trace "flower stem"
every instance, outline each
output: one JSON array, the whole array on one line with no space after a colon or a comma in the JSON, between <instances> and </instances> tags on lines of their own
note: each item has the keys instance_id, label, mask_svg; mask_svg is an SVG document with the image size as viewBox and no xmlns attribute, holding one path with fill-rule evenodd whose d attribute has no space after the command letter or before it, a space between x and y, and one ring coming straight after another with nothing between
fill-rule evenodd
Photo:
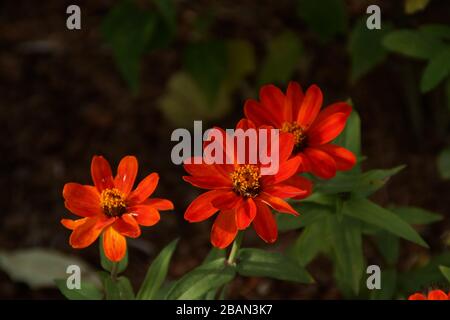
<instances>
[{"instance_id":1,"label":"flower stem","mask_svg":"<svg viewBox=\"0 0 450 320\"><path fill-rule=\"evenodd\" d=\"M113 282L116 282L117 281L118 267L118 262L114 262L112 263L111 274L110 272L111 276L111 280L112 278Z\"/></svg>"},{"instance_id":2,"label":"flower stem","mask_svg":"<svg viewBox=\"0 0 450 320\"><path fill-rule=\"evenodd\" d=\"M230 265L236 264L235 263L236 256L241 245L243 238L244 232L239 232L234 240L232 248L228 258L226 262Z\"/></svg>"}]
</instances>

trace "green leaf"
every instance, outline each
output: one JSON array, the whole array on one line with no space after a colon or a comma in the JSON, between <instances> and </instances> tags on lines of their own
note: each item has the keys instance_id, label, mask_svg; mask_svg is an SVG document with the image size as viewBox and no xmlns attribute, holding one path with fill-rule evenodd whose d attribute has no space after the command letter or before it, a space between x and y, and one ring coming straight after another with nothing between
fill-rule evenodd
<instances>
[{"instance_id":1,"label":"green leaf","mask_svg":"<svg viewBox=\"0 0 450 320\"><path fill-rule=\"evenodd\" d=\"M382 62L386 58L387 54L385 47L382 46L382 38L393 28L387 23L384 24L382 29L369 30L366 25L366 18L362 18L356 23L350 35L349 44L349 49L351 57L351 78L354 83L356 81Z\"/></svg>"},{"instance_id":2,"label":"green leaf","mask_svg":"<svg viewBox=\"0 0 450 320\"><path fill-rule=\"evenodd\" d=\"M213 246L205 259L204 258L203 264L208 264L208 263L218 259L225 259L226 257L226 251L225 249L221 249L214 247Z\"/></svg>"},{"instance_id":3,"label":"green leaf","mask_svg":"<svg viewBox=\"0 0 450 320\"><path fill-rule=\"evenodd\" d=\"M158 107L160 108L166 119L176 126L185 127L191 127L194 120L202 119L204 121L210 121L222 118L230 111L231 105L230 95L224 84L220 89L216 101L210 104L205 94L199 87L192 77L185 73L181 72L172 75L168 83L168 87L158 103Z\"/></svg>"},{"instance_id":4,"label":"green leaf","mask_svg":"<svg viewBox=\"0 0 450 320\"><path fill-rule=\"evenodd\" d=\"M106 273L103 279L104 281L104 288L107 301L108 300L134 300L135 298L134 294L133 289L130 282L126 277L122 276L114 280Z\"/></svg>"},{"instance_id":5,"label":"green leaf","mask_svg":"<svg viewBox=\"0 0 450 320\"><path fill-rule=\"evenodd\" d=\"M339 282L345 286L352 289L353 292L357 294L359 290L364 267L364 260L362 248L362 241L360 223L348 217L344 217L341 221L337 216L330 216L328 220L328 228L331 238L331 243L336 261L336 275L341 278Z\"/></svg>"},{"instance_id":6,"label":"green leaf","mask_svg":"<svg viewBox=\"0 0 450 320\"><path fill-rule=\"evenodd\" d=\"M99 249L100 253L101 265L103 269L109 272L111 272L112 268L113 268L114 262L110 261L105 255L102 243L103 243L103 235L101 235L99 243ZM118 274L124 272L128 265L128 249L123 259L117 263L117 272Z\"/></svg>"},{"instance_id":7,"label":"green leaf","mask_svg":"<svg viewBox=\"0 0 450 320\"><path fill-rule=\"evenodd\" d=\"M302 19L313 31L319 35L322 41L327 41L336 35L344 33L347 28L348 22L348 18L345 5L342 0L324 0L320 1L312 0L298 0L298 14Z\"/></svg>"},{"instance_id":8,"label":"green leaf","mask_svg":"<svg viewBox=\"0 0 450 320\"><path fill-rule=\"evenodd\" d=\"M281 231L286 231L299 229L322 220L329 214L331 213L328 207L312 203L306 203L302 202L299 204L294 204L294 206L299 212L301 216L295 216L281 213L276 215L278 230Z\"/></svg>"},{"instance_id":9,"label":"green leaf","mask_svg":"<svg viewBox=\"0 0 450 320\"><path fill-rule=\"evenodd\" d=\"M237 39L233 39L226 42L227 49L227 61L228 67L225 80L225 85L230 92L237 88L241 85L242 80L256 69L256 60L254 51L253 47L250 42L242 40Z\"/></svg>"},{"instance_id":10,"label":"green leaf","mask_svg":"<svg viewBox=\"0 0 450 320\"><path fill-rule=\"evenodd\" d=\"M225 259L217 259L207 264L203 264L188 273L175 283L165 298L169 300L191 300L200 299L212 290L220 287L233 280L236 273L235 267L226 264Z\"/></svg>"},{"instance_id":11,"label":"green leaf","mask_svg":"<svg viewBox=\"0 0 450 320\"><path fill-rule=\"evenodd\" d=\"M297 263L293 259L278 252L268 252L263 250L246 248L238 251L238 258L237 271L241 276L264 277L268 277L280 280L290 281L304 283L312 283L313 280L306 270Z\"/></svg>"},{"instance_id":12,"label":"green leaf","mask_svg":"<svg viewBox=\"0 0 450 320\"><path fill-rule=\"evenodd\" d=\"M421 25L419 28L420 33L428 37L429 37L442 40L449 40L450 38L450 26L442 24L428 24L426 25Z\"/></svg>"},{"instance_id":13,"label":"green leaf","mask_svg":"<svg viewBox=\"0 0 450 320\"><path fill-rule=\"evenodd\" d=\"M0 251L0 269L7 273L12 280L25 283L33 289L56 287L55 280L66 278L70 275L66 273L67 268L71 265L79 266L84 280L96 283L99 283L99 280L95 273L89 265L81 259L52 250L36 247L34 248L24 249L8 252Z\"/></svg>"},{"instance_id":14,"label":"green leaf","mask_svg":"<svg viewBox=\"0 0 450 320\"><path fill-rule=\"evenodd\" d=\"M429 247L420 236L410 225L399 217L394 213L377 205L366 199L352 199L344 204L344 213L352 217L356 218L385 230L393 234L420 245L424 247Z\"/></svg>"},{"instance_id":15,"label":"green leaf","mask_svg":"<svg viewBox=\"0 0 450 320\"><path fill-rule=\"evenodd\" d=\"M347 120L346 126L344 130L335 141L335 143L353 152L357 157L361 157L361 123L359 115L357 111L353 110Z\"/></svg>"},{"instance_id":16,"label":"green leaf","mask_svg":"<svg viewBox=\"0 0 450 320\"><path fill-rule=\"evenodd\" d=\"M70 300L102 300L103 294L100 289L99 289L93 284L85 281L81 281L80 289L69 289L67 286L66 279L56 279L55 282L58 288L65 297Z\"/></svg>"},{"instance_id":17,"label":"green leaf","mask_svg":"<svg viewBox=\"0 0 450 320\"><path fill-rule=\"evenodd\" d=\"M399 244L400 246L399 240L396 236L391 233L384 231L378 231L375 235L376 244L380 252L384 257L388 265L396 265L399 255L399 248L400 250Z\"/></svg>"},{"instance_id":18,"label":"green leaf","mask_svg":"<svg viewBox=\"0 0 450 320\"><path fill-rule=\"evenodd\" d=\"M223 41L219 41L214 41L202 42L190 44L184 51L184 66L186 71L188 72L205 95L209 104L216 101L219 91L221 85L226 76L227 68L227 54L226 45Z\"/></svg>"},{"instance_id":19,"label":"green leaf","mask_svg":"<svg viewBox=\"0 0 450 320\"><path fill-rule=\"evenodd\" d=\"M140 59L142 55L146 50L148 43L154 32L156 24L156 15L150 12L144 11L139 8L131 0L123 0L115 5L102 22L101 31L105 40L112 49L114 57L120 71L133 93L137 93L139 85L139 75Z\"/></svg>"},{"instance_id":20,"label":"green leaf","mask_svg":"<svg viewBox=\"0 0 450 320\"><path fill-rule=\"evenodd\" d=\"M402 54L413 58L424 59L430 59L443 48L444 44L438 39L432 38L418 31L404 29L394 31L386 35L383 39L383 45L388 49L394 52Z\"/></svg>"},{"instance_id":21,"label":"green leaf","mask_svg":"<svg viewBox=\"0 0 450 320\"><path fill-rule=\"evenodd\" d=\"M149 300L154 299L157 294L167 275L168 270L171 258L176 248L179 239L175 239L161 251L150 266L147 272L146 276L138 293L137 298L140 300Z\"/></svg>"},{"instance_id":22,"label":"green leaf","mask_svg":"<svg viewBox=\"0 0 450 320\"><path fill-rule=\"evenodd\" d=\"M442 266L439 267L439 268L441 272L450 284L450 267Z\"/></svg>"},{"instance_id":23,"label":"green leaf","mask_svg":"<svg viewBox=\"0 0 450 320\"><path fill-rule=\"evenodd\" d=\"M259 85L270 83L286 84L292 77L296 67L298 66L303 49L299 37L291 31L284 31L269 42L267 50L267 54L262 64L261 71L259 75Z\"/></svg>"},{"instance_id":24,"label":"green leaf","mask_svg":"<svg viewBox=\"0 0 450 320\"><path fill-rule=\"evenodd\" d=\"M289 251L289 255L295 258L299 265L304 267L310 263L325 246L329 245L329 240L326 235L325 231L323 227L323 223L316 222L306 226L301 234L293 245Z\"/></svg>"},{"instance_id":25,"label":"green leaf","mask_svg":"<svg viewBox=\"0 0 450 320\"><path fill-rule=\"evenodd\" d=\"M428 64L425 69L421 79L421 92L425 93L433 89L440 83L449 75L450 71L450 47L448 47L441 51L431 58Z\"/></svg>"},{"instance_id":26,"label":"green leaf","mask_svg":"<svg viewBox=\"0 0 450 320\"><path fill-rule=\"evenodd\" d=\"M405 165L401 165L390 169L377 169L368 171L362 174L360 177L356 188L353 190L356 195L364 197L371 195L385 185L390 178L398 173L405 168Z\"/></svg>"},{"instance_id":27,"label":"green leaf","mask_svg":"<svg viewBox=\"0 0 450 320\"><path fill-rule=\"evenodd\" d=\"M397 273L395 269L388 269L381 272L381 289L371 290L370 298L374 300L391 300L394 296L396 290L397 280Z\"/></svg>"},{"instance_id":28,"label":"green leaf","mask_svg":"<svg viewBox=\"0 0 450 320\"><path fill-rule=\"evenodd\" d=\"M438 168L441 178L446 179L450 179L450 148L445 148L439 155L437 159L437 164Z\"/></svg>"},{"instance_id":29,"label":"green leaf","mask_svg":"<svg viewBox=\"0 0 450 320\"><path fill-rule=\"evenodd\" d=\"M428 224L439 221L444 218L440 215L418 207L394 207L396 206L390 208L393 212L397 214L400 218L409 223L415 225Z\"/></svg>"}]
</instances>

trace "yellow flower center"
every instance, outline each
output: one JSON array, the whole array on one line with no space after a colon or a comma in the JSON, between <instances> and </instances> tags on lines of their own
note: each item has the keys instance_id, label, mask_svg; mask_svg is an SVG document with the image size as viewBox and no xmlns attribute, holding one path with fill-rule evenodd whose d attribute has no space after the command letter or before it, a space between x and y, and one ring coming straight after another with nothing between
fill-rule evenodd
<instances>
[{"instance_id":1,"label":"yellow flower center","mask_svg":"<svg viewBox=\"0 0 450 320\"><path fill-rule=\"evenodd\" d=\"M107 189L103 190L100 196L100 205L103 211L107 216L112 217L119 216L126 212L126 203L124 195L122 192L115 188L111 189Z\"/></svg>"},{"instance_id":2,"label":"yellow flower center","mask_svg":"<svg viewBox=\"0 0 450 320\"><path fill-rule=\"evenodd\" d=\"M304 129L295 122L290 123L288 122L284 122L282 126L281 131L284 132L292 133L294 135L294 139L295 145L294 152L298 152L302 150L306 145L307 136L306 135Z\"/></svg>"},{"instance_id":3,"label":"yellow flower center","mask_svg":"<svg viewBox=\"0 0 450 320\"><path fill-rule=\"evenodd\" d=\"M259 194L260 190L260 180L259 182L261 176L259 167L255 165L241 165L231 174L231 178L233 185L234 191L238 194L246 198L251 197L251 198L255 197Z\"/></svg>"}]
</instances>

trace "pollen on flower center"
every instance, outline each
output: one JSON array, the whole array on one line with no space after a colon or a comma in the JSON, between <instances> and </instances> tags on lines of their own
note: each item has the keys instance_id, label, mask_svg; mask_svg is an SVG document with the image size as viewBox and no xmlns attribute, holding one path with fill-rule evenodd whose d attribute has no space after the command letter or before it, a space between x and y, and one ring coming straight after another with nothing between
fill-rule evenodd
<instances>
[{"instance_id":1,"label":"pollen on flower center","mask_svg":"<svg viewBox=\"0 0 450 320\"><path fill-rule=\"evenodd\" d=\"M259 167L252 165L243 165L238 168L231 174L231 178L233 185L234 191L238 194L246 198L251 197L251 198L255 197L259 194L260 190L260 178L261 176Z\"/></svg>"},{"instance_id":2,"label":"pollen on flower center","mask_svg":"<svg viewBox=\"0 0 450 320\"><path fill-rule=\"evenodd\" d=\"M292 133L294 135L294 139L295 145L294 152L298 152L302 150L306 145L307 136L306 136L305 132L301 126L300 126L295 122L289 123L291 122L284 122L282 126L281 131L284 132Z\"/></svg>"},{"instance_id":3,"label":"pollen on flower center","mask_svg":"<svg viewBox=\"0 0 450 320\"><path fill-rule=\"evenodd\" d=\"M122 192L115 188L110 189L106 189L102 191L100 198L100 205L104 213L108 216L113 217L122 215L126 210L126 203L125 198Z\"/></svg>"}]
</instances>

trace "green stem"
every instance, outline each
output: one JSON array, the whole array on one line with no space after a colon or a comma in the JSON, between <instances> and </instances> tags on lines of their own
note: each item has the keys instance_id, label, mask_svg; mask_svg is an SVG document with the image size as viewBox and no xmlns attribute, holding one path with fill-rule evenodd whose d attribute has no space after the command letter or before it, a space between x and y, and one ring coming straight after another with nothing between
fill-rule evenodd
<instances>
[{"instance_id":1,"label":"green stem","mask_svg":"<svg viewBox=\"0 0 450 320\"><path fill-rule=\"evenodd\" d=\"M115 282L117 281L118 269L118 262L114 262L112 263L111 274L110 272L111 276L111 279Z\"/></svg>"},{"instance_id":2,"label":"green stem","mask_svg":"<svg viewBox=\"0 0 450 320\"><path fill-rule=\"evenodd\" d=\"M235 263L236 256L241 245L243 238L244 232L239 232L236 237L233 243L233 245L229 256L227 262L230 265L236 264Z\"/></svg>"}]
</instances>

